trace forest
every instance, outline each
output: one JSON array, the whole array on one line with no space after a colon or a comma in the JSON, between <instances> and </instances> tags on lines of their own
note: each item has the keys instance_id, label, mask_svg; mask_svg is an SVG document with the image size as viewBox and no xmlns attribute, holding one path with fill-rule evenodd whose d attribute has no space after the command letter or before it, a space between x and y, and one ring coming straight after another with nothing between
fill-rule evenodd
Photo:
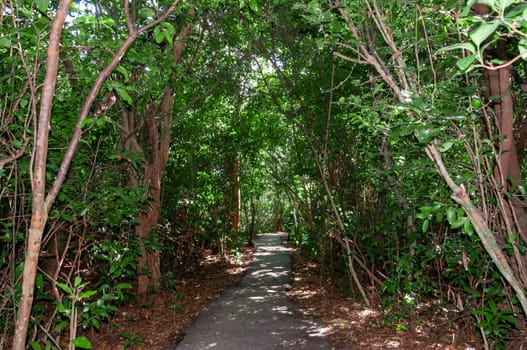
<instances>
[{"instance_id":1,"label":"forest","mask_svg":"<svg viewBox=\"0 0 527 350\"><path fill-rule=\"evenodd\" d=\"M0 12L0 349L97 349L96 340L127 305L143 305L165 293L172 293L174 319L186 306L183 279L224 279L217 268L204 275L193 270L207 259L217 259L219 266L234 266L246 259L255 236L264 232L288 232L288 242L295 250L295 261L310 267L314 285L332 280L334 304L345 300L380 313L370 326L411 339L422 326L419 316L426 307L426 318L454 331L441 348L519 349L527 344L527 190L525 186L527 139L527 2L520 0L118 0L2 0ZM137 336L120 332L126 348L147 348ZM350 310L334 315L343 326Z\"/></svg>"}]
</instances>

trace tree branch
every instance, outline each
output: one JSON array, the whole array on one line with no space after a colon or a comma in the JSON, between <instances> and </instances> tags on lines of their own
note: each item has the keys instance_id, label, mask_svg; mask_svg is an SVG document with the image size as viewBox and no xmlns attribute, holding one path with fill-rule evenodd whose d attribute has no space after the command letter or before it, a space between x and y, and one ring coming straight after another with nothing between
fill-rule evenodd
<instances>
[{"instance_id":1,"label":"tree branch","mask_svg":"<svg viewBox=\"0 0 527 350\"><path fill-rule=\"evenodd\" d=\"M122 58L129 48L135 41L139 34L155 26L164 21L175 8L180 0L175 0L167 11L155 21L137 30L130 33L110 62L101 72L95 82L83 106L71 139L55 180L46 198L46 203L49 208L53 203L63 183L74 156L76 148L82 135L82 126L83 122L88 116L91 108L103 84L108 77L119 64Z\"/></svg>"},{"instance_id":2,"label":"tree branch","mask_svg":"<svg viewBox=\"0 0 527 350\"><path fill-rule=\"evenodd\" d=\"M437 146L430 144L426 146L426 153L435 164L438 172L443 177L453 193L452 198L459 204L460 204L469 218L481 241L485 249L500 272L514 290L522 307L524 314L527 315L527 298L523 289L507 261L507 259L502 250L499 246L493 234L486 223L483 213L473 205L463 185L457 186L451 178L442 160L441 154Z\"/></svg>"}]
</instances>

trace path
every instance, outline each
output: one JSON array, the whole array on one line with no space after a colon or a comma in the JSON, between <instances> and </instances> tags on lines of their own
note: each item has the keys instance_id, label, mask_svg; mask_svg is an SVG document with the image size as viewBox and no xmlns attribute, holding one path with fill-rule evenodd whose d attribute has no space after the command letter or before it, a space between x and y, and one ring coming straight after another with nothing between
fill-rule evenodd
<instances>
[{"instance_id":1,"label":"path","mask_svg":"<svg viewBox=\"0 0 527 350\"><path fill-rule=\"evenodd\" d=\"M260 350L288 348L293 349L331 349L329 341L323 337L323 330L315 323L304 318L297 305L288 299L286 290L292 278L290 251L280 243L285 234L271 234L267 233L259 236L255 241L256 251L253 256L253 260L244 278L240 284L227 290L210 308L201 315L186 332L184 339L176 346L178 350L186 349L199 350L209 349L218 350Z\"/></svg>"}]
</instances>

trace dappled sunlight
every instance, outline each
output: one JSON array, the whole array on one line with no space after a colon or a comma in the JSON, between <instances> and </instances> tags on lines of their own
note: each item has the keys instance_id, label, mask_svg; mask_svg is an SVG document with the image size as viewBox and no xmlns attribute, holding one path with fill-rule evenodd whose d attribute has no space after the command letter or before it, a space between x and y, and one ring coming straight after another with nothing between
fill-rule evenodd
<instances>
[{"instance_id":1,"label":"dappled sunlight","mask_svg":"<svg viewBox=\"0 0 527 350\"><path fill-rule=\"evenodd\" d=\"M264 344L270 348L274 348L288 344L293 347L300 346L307 349L330 349L330 344L324 337L328 334L329 328L319 326L314 322L303 317L297 306L287 296L286 292L290 287L292 276L290 268L291 262L290 249L280 249L279 242L280 235L264 235L258 237L255 243L257 250L253 255L253 261L241 283L235 288L227 290L223 296L217 300L214 306L204 313L189 331L177 348L186 349L206 348L215 344L222 348L227 348L232 344L243 344L243 348L251 349L260 347Z\"/></svg>"},{"instance_id":2,"label":"dappled sunlight","mask_svg":"<svg viewBox=\"0 0 527 350\"><path fill-rule=\"evenodd\" d=\"M316 263L304 261L300 255L294 254L293 262L294 270L293 286L288 290L289 297L299 304L304 313L314 318L321 323L319 330L322 334L329 335L333 341L336 349L440 349L476 350L469 342L475 338L453 324L449 324L448 320L454 310L442 310L443 306L430 302L416 305L411 318L402 316L397 318L384 312L378 307L367 307L355 297L341 293L342 289L337 279L321 276Z\"/></svg>"},{"instance_id":3,"label":"dappled sunlight","mask_svg":"<svg viewBox=\"0 0 527 350\"><path fill-rule=\"evenodd\" d=\"M364 310L360 311L357 312L357 314L361 319L362 320L366 320L373 317L379 317L381 314L380 310L365 308Z\"/></svg>"},{"instance_id":4,"label":"dappled sunlight","mask_svg":"<svg viewBox=\"0 0 527 350\"><path fill-rule=\"evenodd\" d=\"M256 256L271 255L270 252L286 252L291 250L292 249L282 246L261 246L257 248L259 248L259 252L255 253Z\"/></svg>"},{"instance_id":5,"label":"dappled sunlight","mask_svg":"<svg viewBox=\"0 0 527 350\"><path fill-rule=\"evenodd\" d=\"M240 267L234 267L226 270L226 273L229 274L233 275L237 275L245 271L247 269L242 266L238 266Z\"/></svg>"},{"instance_id":6,"label":"dappled sunlight","mask_svg":"<svg viewBox=\"0 0 527 350\"><path fill-rule=\"evenodd\" d=\"M267 270L263 270L261 271L256 271L251 273L250 275L251 275L258 278L267 277L275 278L277 277L289 275L287 271L279 271Z\"/></svg>"}]
</instances>

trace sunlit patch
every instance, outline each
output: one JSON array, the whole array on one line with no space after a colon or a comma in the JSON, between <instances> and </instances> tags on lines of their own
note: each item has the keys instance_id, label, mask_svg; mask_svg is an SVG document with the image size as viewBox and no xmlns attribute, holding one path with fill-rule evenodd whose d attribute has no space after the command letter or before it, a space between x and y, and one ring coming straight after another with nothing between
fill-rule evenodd
<instances>
[{"instance_id":1,"label":"sunlit patch","mask_svg":"<svg viewBox=\"0 0 527 350\"><path fill-rule=\"evenodd\" d=\"M235 267L226 270L226 273L232 275L237 275L242 273L242 272L247 269L244 267Z\"/></svg>"},{"instance_id":2,"label":"sunlit patch","mask_svg":"<svg viewBox=\"0 0 527 350\"><path fill-rule=\"evenodd\" d=\"M309 299L319 294L318 292L313 290L302 289L291 293L292 294L296 297L294 298L305 299Z\"/></svg>"},{"instance_id":3,"label":"sunlit patch","mask_svg":"<svg viewBox=\"0 0 527 350\"><path fill-rule=\"evenodd\" d=\"M363 320L370 319L376 317L380 315L380 311L372 309L368 309L368 308L361 311L357 312L357 315Z\"/></svg>"},{"instance_id":4,"label":"sunlit patch","mask_svg":"<svg viewBox=\"0 0 527 350\"><path fill-rule=\"evenodd\" d=\"M292 313L287 306L276 306L272 308L272 312L273 311L283 314L292 314Z\"/></svg>"},{"instance_id":5,"label":"sunlit patch","mask_svg":"<svg viewBox=\"0 0 527 350\"><path fill-rule=\"evenodd\" d=\"M332 333L333 327L325 327L321 328L318 328L308 334L312 337L324 337Z\"/></svg>"}]
</instances>

